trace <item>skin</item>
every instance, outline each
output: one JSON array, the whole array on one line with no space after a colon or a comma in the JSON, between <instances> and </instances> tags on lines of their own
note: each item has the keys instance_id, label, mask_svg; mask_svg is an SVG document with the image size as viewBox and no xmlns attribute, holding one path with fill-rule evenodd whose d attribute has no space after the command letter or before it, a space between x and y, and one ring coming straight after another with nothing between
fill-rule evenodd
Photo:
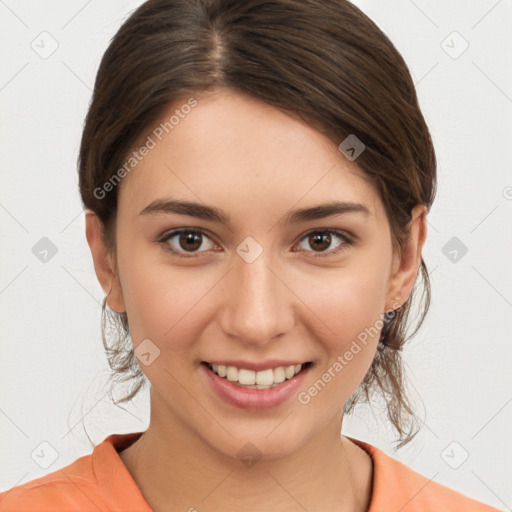
<instances>
[{"instance_id":1,"label":"skin","mask_svg":"<svg viewBox=\"0 0 512 512\"><path fill-rule=\"evenodd\" d=\"M404 303L411 292L419 268L426 231L426 208L419 204L412 212L409 241L400 255L392 252L390 225L378 192L357 167L357 160L350 162L326 136L306 124L258 100L229 89L219 89L207 95L195 95L199 103L120 183L116 231L116 251L109 252L101 240L99 219L91 212L86 213L86 233L98 278L113 310L127 313L134 347L149 337L161 353L149 366L140 365L150 382L151 418L145 434L119 454L153 510L247 511L266 510L283 511L368 510L372 489L372 463L369 456L341 433L343 406L366 375L376 350L379 335L374 336L306 406L294 396L279 406L261 411L249 411L227 404L212 391L200 370L200 362L218 359L296 359L315 363L299 391L307 390L350 346L360 332L376 323L383 313ZM218 207L230 214L232 226L172 213L139 214L153 199L170 197L195 201ZM289 210L319 205L331 200L350 201L365 204L370 214L355 212L290 225L282 221ZM160 235L180 227L206 230L194 259L176 256L164 248L170 245L183 254L190 254L177 236L161 244ZM335 236L321 249L306 233L331 227L356 236L357 243L350 245ZM253 237L264 251L249 264L235 250L247 236ZM236 455L248 441L257 447L262 459L248 468ZM161 118L167 120L176 108L175 104Z\"/></svg>"}]
</instances>

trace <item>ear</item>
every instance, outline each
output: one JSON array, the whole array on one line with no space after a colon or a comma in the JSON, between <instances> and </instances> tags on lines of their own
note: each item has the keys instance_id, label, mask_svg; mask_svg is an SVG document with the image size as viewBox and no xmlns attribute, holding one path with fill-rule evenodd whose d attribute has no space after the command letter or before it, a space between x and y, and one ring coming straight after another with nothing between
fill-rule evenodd
<instances>
[{"instance_id":1,"label":"ear","mask_svg":"<svg viewBox=\"0 0 512 512\"><path fill-rule=\"evenodd\" d=\"M104 242L102 236L102 224L97 215L90 210L86 210L86 236L91 252L97 277L103 290L107 296L107 304L113 310L122 313L126 311L120 281L116 271L113 259Z\"/></svg>"},{"instance_id":2,"label":"ear","mask_svg":"<svg viewBox=\"0 0 512 512\"><path fill-rule=\"evenodd\" d=\"M406 302L413 288L421 262L422 251L426 237L426 223L427 211L426 206L421 204L415 206L412 211L411 219L408 224L409 238L405 244L401 253L394 258L392 273L390 280L387 300L386 311L395 310Z\"/></svg>"}]
</instances>

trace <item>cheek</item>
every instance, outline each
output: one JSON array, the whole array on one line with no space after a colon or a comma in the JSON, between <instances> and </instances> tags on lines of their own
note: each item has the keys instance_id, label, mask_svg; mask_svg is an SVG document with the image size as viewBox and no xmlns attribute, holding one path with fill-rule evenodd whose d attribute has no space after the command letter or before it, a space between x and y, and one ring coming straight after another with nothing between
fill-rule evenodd
<instances>
[{"instance_id":1,"label":"cheek","mask_svg":"<svg viewBox=\"0 0 512 512\"><path fill-rule=\"evenodd\" d=\"M215 307L207 308L212 299L211 293L220 277L214 272L203 271L198 279L198 268L173 266L162 253L149 248L126 252L120 242L119 265L122 271L122 282L123 296L130 324L131 335L135 346L144 339L149 338L161 347L165 339L166 347L177 351L188 348L191 339L198 339L202 324L207 315L206 311L214 311Z\"/></svg>"},{"instance_id":2,"label":"cheek","mask_svg":"<svg viewBox=\"0 0 512 512\"><path fill-rule=\"evenodd\" d=\"M315 333L316 339L322 343L326 358L321 362L322 380L334 383L324 395L325 400L330 396L333 403L339 403L340 398L346 401L364 377L374 357L383 324L387 284L385 263L376 263L372 266L362 265L337 272L335 278L337 284L333 285L333 277L323 280L317 278L313 293L310 290L306 303L316 315L314 322L317 327L309 326Z\"/></svg>"},{"instance_id":3,"label":"cheek","mask_svg":"<svg viewBox=\"0 0 512 512\"><path fill-rule=\"evenodd\" d=\"M314 290L303 296L308 297L307 303L318 315L330 329L334 347L338 344L341 348L348 342L358 336L360 332L374 325L383 316L386 300L387 287L386 270L382 265L367 266L362 264L357 267L347 268L324 280L316 278Z\"/></svg>"}]
</instances>

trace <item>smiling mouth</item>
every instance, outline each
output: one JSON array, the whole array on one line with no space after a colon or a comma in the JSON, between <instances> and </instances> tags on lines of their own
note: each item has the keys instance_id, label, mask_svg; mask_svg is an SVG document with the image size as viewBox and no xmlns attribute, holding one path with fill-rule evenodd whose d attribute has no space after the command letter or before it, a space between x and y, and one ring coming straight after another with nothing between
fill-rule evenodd
<instances>
[{"instance_id":1,"label":"smiling mouth","mask_svg":"<svg viewBox=\"0 0 512 512\"><path fill-rule=\"evenodd\" d=\"M248 389L258 389L263 390L273 388L288 380L292 379L298 374L313 364L310 362L288 366L284 366L257 371L233 366L227 366L218 364L214 364L203 361L202 363L211 371L221 378L225 379L235 385Z\"/></svg>"}]
</instances>

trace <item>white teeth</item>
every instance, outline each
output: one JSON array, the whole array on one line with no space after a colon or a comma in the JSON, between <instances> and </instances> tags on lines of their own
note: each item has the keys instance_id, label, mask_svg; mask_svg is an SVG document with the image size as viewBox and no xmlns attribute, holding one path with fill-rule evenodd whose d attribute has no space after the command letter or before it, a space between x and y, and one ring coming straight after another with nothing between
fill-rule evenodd
<instances>
[{"instance_id":1,"label":"white teeth","mask_svg":"<svg viewBox=\"0 0 512 512\"><path fill-rule=\"evenodd\" d=\"M231 381L233 382L238 381L238 370L236 367L230 366L228 368L227 366L226 374L227 380Z\"/></svg>"},{"instance_id":2,"label":"white teeth","mask_svg":"<svg viewBox=\"0 0 512 512\"><path fill-rule=\"evenodd\" d=\"M240 369L239 371L238 369L238 381L240 384L247 385L254 385L256 382L256 375L255 371L251 370L244 369Z\"/></svg>"},{"instance_id":3,"label":"white teeth","mask_svg":"<svg viewBox=\"0 0 512 512\"><path fill-rule=\"evenodd\" d=\"M267 386L271 386L274 382L274 373L272 369L266 369L268 370L258 371L256 374L256 384L261 385Z\"/></svg>"},{"instance_id":4,"label":"white teeth","mask_svg":"<svg viewBox=\"0 0 512 512\"><path fill-rule=\"evenodd\" d=\"M257 371L241 368L239 369L233 366L228 366L217 364L211 364L210 367L215 373L231 382L234 382L252 389L268 389L287 380L292 378L301 371L303 365L299 364L286 367L269 368L265 370Z\"/></svg>"},{"instance_id":5,"label":"white teeth","mask_svg":"<svg viewBox=\"0 0 512 512\"><path fill-rule=\"evenodd\" d=\"M293 366L289 366L285 368L285 375L287 379L289 379L293 377L295 373L295 367Z\"/></svg>"},{"instance_id":6,"label":"white teeth","mask_svg":"<svg viewBox=\"0 0 512 512\"><path fill-rule=\"evenodd\" d=\"M279 383L284 382L286 379L284 367L278 367L273 370L274 380L274 382Z\"/></svg>"}]
</instances>

